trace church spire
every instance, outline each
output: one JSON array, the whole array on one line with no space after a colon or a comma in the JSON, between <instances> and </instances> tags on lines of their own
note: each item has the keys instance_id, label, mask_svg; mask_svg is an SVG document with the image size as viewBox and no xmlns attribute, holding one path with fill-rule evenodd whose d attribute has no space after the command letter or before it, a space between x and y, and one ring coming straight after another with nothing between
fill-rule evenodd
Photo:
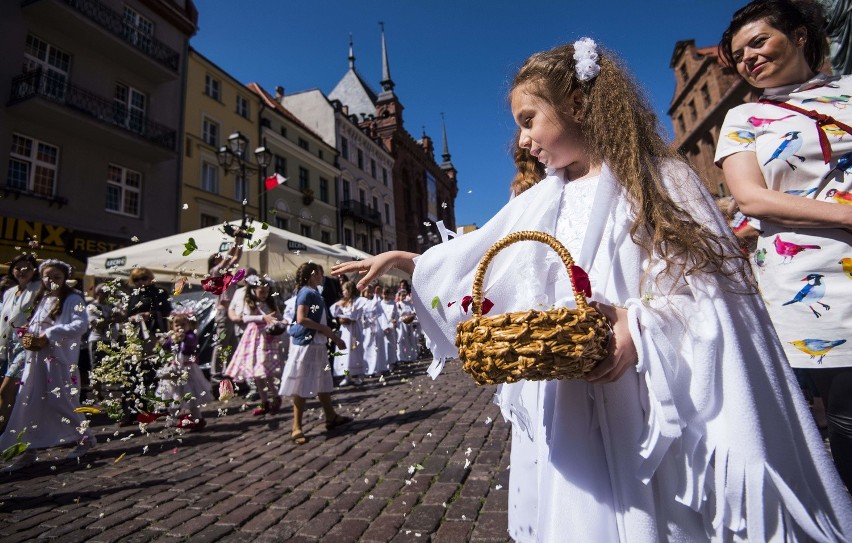
<instances>
[{"instance_id":1,"label":"church spire","mask_svg":"<svg viewBox=\"0 0 852 543\"><path fill-rule=\"evenodd\" d=\"M383 90L382 94L388 93L393 95L394 83L391 78L385 37L384 30L384 22L379 22L381 30L382 50L382 61L383 65L381 85Z\"/></svg>"},{"instance_id":2,"label":"church spire","mask_svg":"<svg viewBox=\"0 0 852 543\"><path fill-rule=\"evenodd\" d=\"M445 123L444 113L441 111L442 127L443 150L442 157L444 163L450 163L451 157L448 146L448 142Z\"/></svg>"},{"instance_id":3,"label":"church spire","mask_svg":"<svg viewBox=\"0 0 852 543\"><path fill-rule=\"evenodd\" d=\"M355 66L355 59L353 45L353 40L351 32L349 35L349 58L348 56L350 70L354 70Z\"/></svg>"}]
</instances>

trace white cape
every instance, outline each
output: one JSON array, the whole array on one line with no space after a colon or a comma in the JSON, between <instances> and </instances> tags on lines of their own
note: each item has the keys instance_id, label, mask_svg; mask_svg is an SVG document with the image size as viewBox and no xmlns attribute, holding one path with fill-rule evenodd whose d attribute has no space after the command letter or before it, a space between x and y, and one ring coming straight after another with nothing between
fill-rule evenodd
<instances>
[{"instance_id":1,"label":"white cape","mask_svg":"<svg viewBox=\"0 0 852 543\"><path fill-rule=\"evenodd\" d=\"M595 300L628 308L632 337L639 355L637 370L608 385L589 385L582 381L522 382L501 387L497 395L504 415L514 423L509 512L510 534L517 540L550 541L576 537L583 530L604 540L649 541L703 538L715 540L852 541L852 504L826 452L759 295L743 293L746 288L723 277L695 274L673 286L653 284L661 267L658 259L649 260L630 237L633 211L609 170L604 166L577 264L589 273ZM514 231L537 230L554 234L564 180L553 174L513 200L481 229L442 243L417 258L413 279L415 307L436 361L457 357L455 333L457 323L470 317L455 303L470 294L478 259L495 241ZM484 293L494 304L491 314L549 307L563 297L567 273L555 253L544 245L525 241L506 248L492 262L484 282ZM671 195L701 224L732 241L730 231L699 179L681 163L666 165L666 183ZM609 503L613 517L611 526L582 527L584 511L572 510L571 492L553 490L560 484ZM584 464L600 462L610 478L589 488L582 484ZM585 416L579 424L601 447L577 445L565 432ZM588 412L567 411L586 400Z\"/></svg>"}]
</instances>

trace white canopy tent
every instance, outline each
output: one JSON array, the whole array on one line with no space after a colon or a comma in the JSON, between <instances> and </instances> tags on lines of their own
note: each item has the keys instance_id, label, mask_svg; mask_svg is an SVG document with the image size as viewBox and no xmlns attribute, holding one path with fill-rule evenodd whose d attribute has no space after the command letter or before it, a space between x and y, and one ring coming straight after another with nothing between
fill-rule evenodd
<instances>
[{"instance_id":1,"label":"white canopy tent","mask_svg":"<svg viewBox=\"0 0 852 543\"><path fill-rule=\"evenodd\" d=\"M133 245L89 258L85 275L95 277L127 277L133 268L146 267L154 273L156 281L171 282L181 275L196 283L208 274L207 262L209 256L215 253L227 253L235 239L223 232L222 224ZM281 229L269 226L265 230L260 222L255 221L249 226L254 228L251 239L243 241L243 255L240 261L240 267L252 267L276 280L292 278L299 265L310 261L320 263L327 271L334 263L354 260L349 253L312 239ZM198 247L186 256L182 256L191 237ZM238 220L231 225L239 226Z\"/></svg>"}]
</instances>

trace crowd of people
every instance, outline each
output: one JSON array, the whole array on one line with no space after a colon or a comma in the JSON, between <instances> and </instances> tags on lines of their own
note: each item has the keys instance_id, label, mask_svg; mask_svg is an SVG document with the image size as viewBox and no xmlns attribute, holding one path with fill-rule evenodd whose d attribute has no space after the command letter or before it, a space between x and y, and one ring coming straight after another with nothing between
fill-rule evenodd
<instances>
[{"instance_id":1,"label":"crowd of people","mask_svg":"<svg viewBox=\"0 0 852 543\"><path fill-rule=\"evenodd\" d=\"M148 424L159 419L178 431L201 431L207 426L201 408L218 394L217 382L226 381L225 389L247 390L247 400L260 400L252 414L259 416L280 411L284 397L293 397L295 443L306 442L301 421L305 398L317 396L325 411L329 429L350 421L334 412L329 398L334 386L361 385L364 377L387 375L401 362L415 360L420 343L406 280L398 289L374 284L359 297L352 282L324 276L318 264L305 265L296 271L295 288L289 288L252 269L240 269L241 248L236 242L230 252L209 257L210 273L201 284L213 301L212 331L199 330L199 318L190 307L154 282L155 275L146 268L133 268L125 285L112 281L95 285L88 299L76 288L70 265L54 259L39 263L33 253L23 253L9 263L0 310L0 361L4 375L0 388L0 451L20 446L22 452L7 469L16 470L34 463L38 449L76 444L69 457L79 457L96 444L84 413L103 411L123 425ZM212 336L212 354L205 360L200 349L203 336Z\"/></svg>"},{"instance_id":2,"label":"crowd of people","mask_svg":"<svg viewBox=\"0 0 852 543\"><path fill-rule=\"evenodd\" d=\"M828 49L822 5L814 0L754 0L735 14L719 45L724 61L748 83L764 92L759 102L732 109L721 131L716 158L742 216L736 222L752 229L753 244L741 246L701 179L660 135L652 108L614 55L587 38L530 56L512 81L509 99L517 130L516 173L509 202L483 228L441 243L421 255L397 250L333 267L331 278L314 262L298 267L291 297L256 270L239 270L239 249L211 257L205 288L217 296L214 377L251 384L260 401L254 415L277 412L287 396L293 405L292 442L306 443L303 421L306 398L318 397L328 430L351 421L333 409L333 386L355 386L417 356L420 335L424 333L437 367L457 355L456 325L470 317L466 303L481 256L505 235L523 230L548 232L565 245L589 278L591 307L610 323L606 356L581 379L510 382L498 387L497 402L512 427L508 533L517 541L852 541L852 358L848 341L852 319L852 208L848 207L852 158L851 78L821 74ZM77 352L89 322L95 382L101 368L118 359L113 371L134 381L109 380L124 413L171 420L179 429L198 430L205 426L197 401L212 388L197 366L198 338L190 315L176 309L148 270L134 270L124 305L108 307L116 289L102 288L88 307L68 282L72 269L63 262L23 255L12 262L2 308L4 380L0 388L6 424L0 448L30 443L16 463L31 464L37 448L76 443L68 457L83 455L95 440L79 410ZM485 288L493 314L567 305L575 299L564 263L545 246L526 243L507 247L488 273ZM793 369L802 383L810 382L825 403L830 457ZM414 290L405 282L396 290L377 283L392 267L411 274ZM110 334L120 334L126 344L119 353L103 347Z\"/></svg>"}]
</instances>

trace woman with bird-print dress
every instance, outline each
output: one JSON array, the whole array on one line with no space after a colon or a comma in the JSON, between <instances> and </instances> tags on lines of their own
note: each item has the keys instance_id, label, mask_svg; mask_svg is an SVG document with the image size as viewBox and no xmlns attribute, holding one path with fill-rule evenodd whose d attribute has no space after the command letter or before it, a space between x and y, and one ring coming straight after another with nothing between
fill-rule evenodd
<instances>
[{"instance_id":1,"label":"woman with bird-print dress","mask_svg":"<svg viewBox=\"0 0 852 543\"><path fill-rule=\"evenodd\" d=\"M852 490L852 276L845 270L852 255L852 155L852 77L818 74L826 53L825 36L821 29L821 12L817 3L794 3L789 0L756 0L736 13L719 46L724 58L751 85L764 91L759 102L740 105L729 112L722 127L715 162L722 167L729 189L743 213L760 220L761 233L755 254L760 288L791 365L802 369L813 379L826 405L831 452L845 485Z\"/></svg>"}]
</instances>

